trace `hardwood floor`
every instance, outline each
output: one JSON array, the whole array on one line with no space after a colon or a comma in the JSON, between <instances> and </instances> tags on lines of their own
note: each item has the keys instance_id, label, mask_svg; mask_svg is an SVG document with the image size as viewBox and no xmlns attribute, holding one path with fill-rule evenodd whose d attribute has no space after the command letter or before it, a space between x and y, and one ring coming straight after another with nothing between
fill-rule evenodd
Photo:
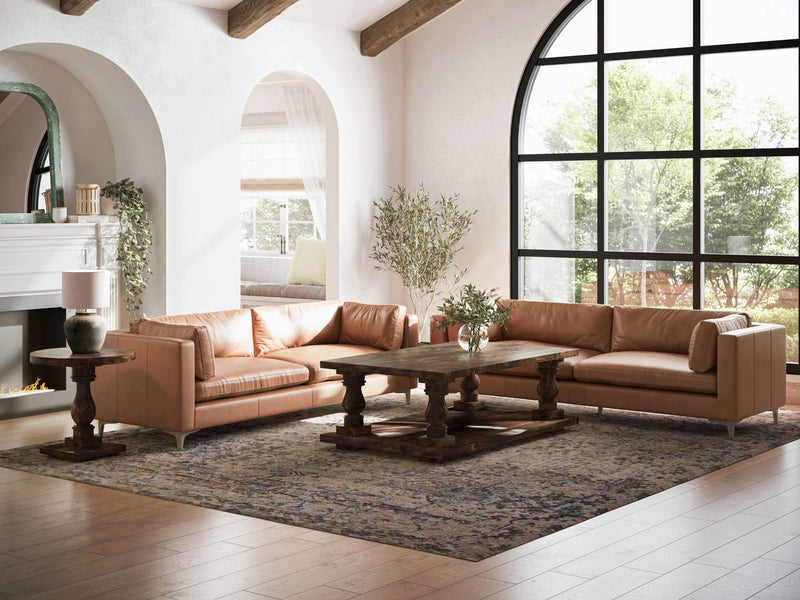
<instances>
[{"instance_id":1,"label":"hardwood floor","mask_svg":"<svg viewBox=\"0 0 800 600\"><path fill-rule=\"evenodd\" d=\"M800 596L800 444L799 440L478 563L473 563L261 520L0 468L0 598L61 599L261 600L268 598L302 600L393 599L524 600L545 599L718 599L797 600ZM0 422L0 449L55 440L69 434L72 419L64 412Z\"/></svg>"}]
</instances>

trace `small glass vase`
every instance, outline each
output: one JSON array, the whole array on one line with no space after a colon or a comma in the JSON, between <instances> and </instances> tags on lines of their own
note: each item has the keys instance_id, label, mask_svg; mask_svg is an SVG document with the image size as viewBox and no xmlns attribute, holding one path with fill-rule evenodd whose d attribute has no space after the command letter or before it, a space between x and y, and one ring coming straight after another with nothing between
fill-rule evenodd
<instances>
[{"instance_id":1,"label":"small glass vase","mask_svg":"<svg viewBox=\"0 0 800 600\"><path fill-rule=\"evenodd\" d=\"M489 339L488 326L482 325L474 329L472 326L466 324L461 326L458 333L458 342L462 349L471 353L480 351L484 349L488 343Z\"/></svg>"}]
</instances>

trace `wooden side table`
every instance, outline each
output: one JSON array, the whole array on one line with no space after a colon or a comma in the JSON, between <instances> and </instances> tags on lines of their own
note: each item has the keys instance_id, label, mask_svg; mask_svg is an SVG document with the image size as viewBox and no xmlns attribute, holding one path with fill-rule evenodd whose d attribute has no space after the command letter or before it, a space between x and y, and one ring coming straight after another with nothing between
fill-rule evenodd
<instances>
[{"instance_id":1,"label":"wooden side table","mask_svg":"<svg viewBox=\"0 0 800 600\"><path fill-rule=\"evenodd\" d=\"M75 424L72 437L66 437L63 443L40 446L40 452L54 457L77 462L113 455L126 450L126 445L118 443L104 443L101 437L95 436L92 422L97 411L91 393L91 382L95 380L95 368L98 366L123 363L135 359L135 351L112 348L102 348L100 352L92 354L74 354L67 348L53 348L30 352L30 363L72 368L72 380L78 385L71 409L71 415Z\"/></svg>"}]
</instances>

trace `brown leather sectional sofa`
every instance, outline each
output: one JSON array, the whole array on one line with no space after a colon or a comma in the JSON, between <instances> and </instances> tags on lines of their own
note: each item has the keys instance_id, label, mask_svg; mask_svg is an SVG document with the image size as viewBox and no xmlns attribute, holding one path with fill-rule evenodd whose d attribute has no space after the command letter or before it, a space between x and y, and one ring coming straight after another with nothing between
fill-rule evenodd
<instances>
[{"instance_id":1,"label":"brown leather sectional sofa","mask_svg":"<svg viewBox=\"0 0 800 600\"><path fill-rule=\"evenodd\" d=\"M104 423L117 422L156 428L172 433L180 450L187 434L203 428L313 407L341 402L345 391L340 378L334 371L318 367L321 360L416 346L418 342L417 318L398 305L377 305L348 302L325 301L144 319L131 322L131 332L113 331L106 336L105 346L136 350L136 359L132 362L100 368L92 390L101 434ZM366 397L392 392L409 392L417 385L416 379L368 374L363 391Z\"/></svg>"},{"instance_id":2,"label":"brown leather sectional sofa","mask_svg":"<svg viewBox=\"0 0 800 600\"><path fill-rule=\"evenodd\" d=\"M777 422L778 408L786 403L785 327L777 325L755 325L742 313L622 306L516 301L506 330L494 325L490 330L490 343L502 343L508 340L525 340L533 344L578 347L579 355L564 360L558 372L559 402L612 408L704 418L725 424L732 438L737 421L770 410ZM535 365L480 376L480 392L503 396L537 399L538 372ZM435 331L434 326L442 317L437 315L432 318L431 343L440 343L456 339L457 328Z\"/></svg>"}]
</instances>

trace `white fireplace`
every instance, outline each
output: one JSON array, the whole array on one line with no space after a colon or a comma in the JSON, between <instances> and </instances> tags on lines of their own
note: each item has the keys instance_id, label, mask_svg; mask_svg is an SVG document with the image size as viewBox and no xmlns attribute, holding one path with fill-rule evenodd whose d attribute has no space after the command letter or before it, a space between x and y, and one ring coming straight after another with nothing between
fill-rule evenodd
<instances>
[{"instance_id":1,"label":"white fireplace","mask_svg":"<svg viewBox=\"0 0 800 600\"><path fill-rule=\"evenodd\" d=\"M109 308L98 311L106 318L109 329L120 328L125 312L119 270L116 258L119 227L118 223L75 223L47 224L0 224L0 384L5 383L7 389L29 385L40 375L55 392L26 395L0 396L0 419L69 407L75 390L62 369L52 368L42 371L31 367L27 356L31 350L64 344L62 325L66 314L61 307L61 272L65 270L86 269L105 269L111 272L111 302Z\"/></svg>"}]
</instances>

